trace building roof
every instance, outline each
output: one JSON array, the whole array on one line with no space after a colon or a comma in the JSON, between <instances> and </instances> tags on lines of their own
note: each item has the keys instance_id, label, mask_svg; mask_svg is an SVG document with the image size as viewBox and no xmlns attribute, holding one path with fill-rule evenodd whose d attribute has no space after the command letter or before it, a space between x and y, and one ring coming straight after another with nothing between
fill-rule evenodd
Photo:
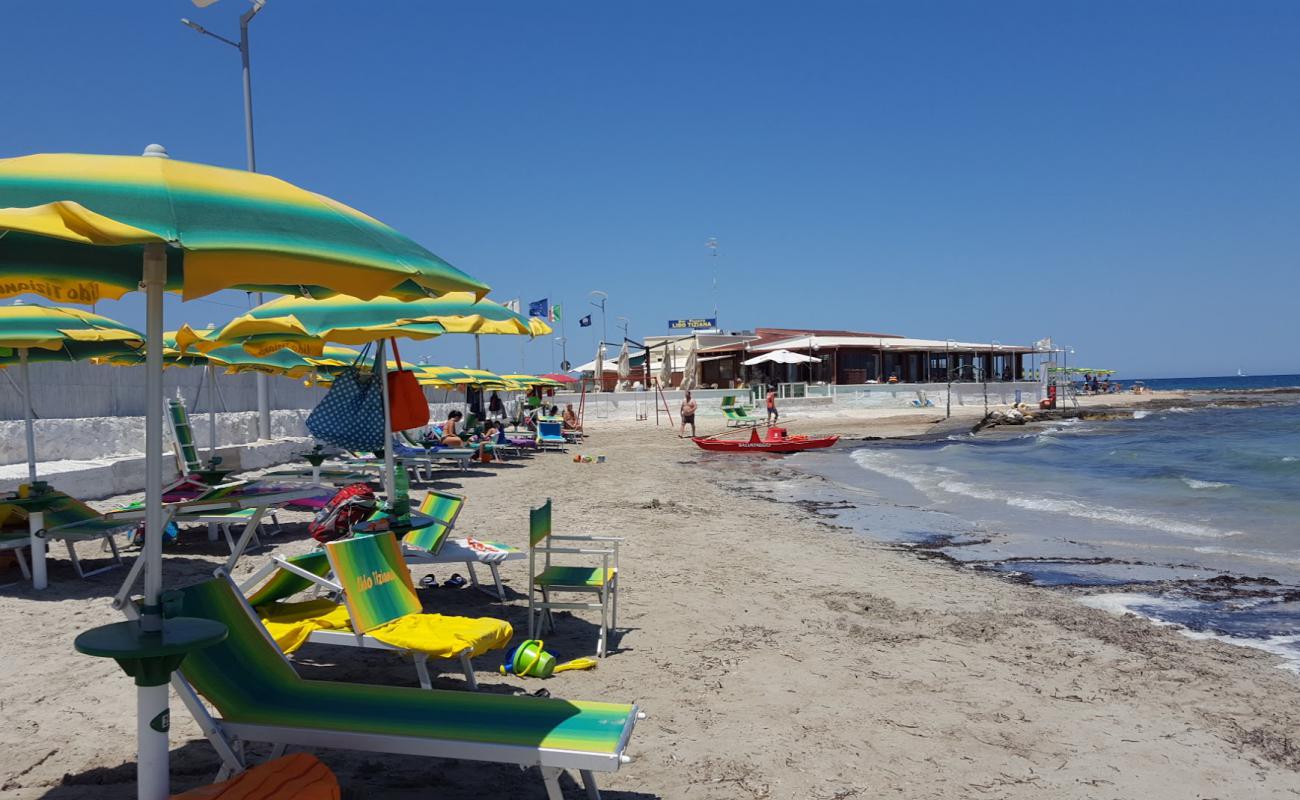
<instances>
[{"instance_id":1,"label":"building roof","mask_svg":"<svg viewBox=\"0 0 1300 800\"><path fill-rule=\"evenodd\" d=\"M840 347L857 347L887 350L977 352L1006 352L1019 353L1034 352L1034 348L1029 346L963 342L947 340L915 339L906 337L853 334L849 335L822 335L800 336L760 343L751 343L750 352L768 352L782 349L799 350L833 349Z\"/></svg>"}]
</instances>

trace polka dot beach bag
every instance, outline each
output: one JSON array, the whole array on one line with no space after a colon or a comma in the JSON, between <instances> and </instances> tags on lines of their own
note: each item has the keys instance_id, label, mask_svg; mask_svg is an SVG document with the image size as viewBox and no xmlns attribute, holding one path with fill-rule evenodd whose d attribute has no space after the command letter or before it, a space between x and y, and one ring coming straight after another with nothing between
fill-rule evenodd
<instances>
[{"instance_id":1,"label":"polka dot beach bag","mask_svg":"<svg viewBox=\"0 0 1300 800\"><path fill-rule=\"evenodd\" d=\"M329 391L308 417L306 424L308 431L317 440L353 451L372 452L383 449L385 440L382 388L379 378L374 371L360 369L358 365L367 354L364 350L357 362L336 376Z\"/></svg>"}]
</instances>

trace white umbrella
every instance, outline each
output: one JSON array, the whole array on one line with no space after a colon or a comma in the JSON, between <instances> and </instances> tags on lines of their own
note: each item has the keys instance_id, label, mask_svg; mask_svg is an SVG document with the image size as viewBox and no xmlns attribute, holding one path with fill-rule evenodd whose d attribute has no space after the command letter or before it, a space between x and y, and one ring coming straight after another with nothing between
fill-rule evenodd
<instances>
[{"instance_id":1,"label":"white umbrella","mask_svg":"<svg viewBox=\"0 0 1300 800\"><path fill-rule=\"evenodd\" d=\"M820 363L822 359L815 357L792 352L788 350L778 350L749 359L742 362L742 365L749 366L770 362L788 364L813 363Z\"/></svg>"},{"instance_id":2,"label":"white umbrella","mask_svg":"<svg viewBox=\"0 0 1300 800\"><path fill-rule=\"evenodd\" d=\"M684 391L688 391L695 388L697 381L697 347L694 342L690 351L687 357L686 364L683 370L683 376L680 388Z\"/></svg>"},{"instance_id":3,"label":"white umbrella","mask_svg":"<svg viewBox=\"0 0 1300 800\"><path fill-rule=\"evenodd\" d=\"M669 347L665 347L658 378L660 387L666 389L670 387L672 371L671 366L671 361L669 355Z\"/></svg>"},{"instance_id":4,"label":"white umbrella","mask_svg":"<svg viewBox=\"0 0 1300 800\"><path fill-rule=\"evenodd\" d=\"M621 385L626 385L630 376L630 357L627 342L625 341L622 346L617 363L617 374Z\"/></svg>"}]
</instances>

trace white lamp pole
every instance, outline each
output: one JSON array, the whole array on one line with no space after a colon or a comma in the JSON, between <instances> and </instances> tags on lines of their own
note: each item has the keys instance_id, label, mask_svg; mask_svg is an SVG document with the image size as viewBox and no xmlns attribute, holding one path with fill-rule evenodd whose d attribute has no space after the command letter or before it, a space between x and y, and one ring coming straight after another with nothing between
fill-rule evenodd
<instances>
[{"instance_id":1,"label":"white lamp pole","mask_svg":"<svg viewBox=\"0 0 1300 800\"><path fill-rule=\"evenodd\" d=\"M236 42L221 36L186 18L182 18L182 23L199 33L213 38L237 49L241 54L245 126L247 171L257 172L254 134L248 28L251 21L265 6L265 0L251 0L251 7L240 16L240 39ZM259 438L271 439L271 417L269 401L269 387L266 374L258 372L256 378ZM256 298L257 304L264 302L264 294L258 291ZM211 2L194 2L198 7L204 7Z\"/></svg>"}]
</instances>

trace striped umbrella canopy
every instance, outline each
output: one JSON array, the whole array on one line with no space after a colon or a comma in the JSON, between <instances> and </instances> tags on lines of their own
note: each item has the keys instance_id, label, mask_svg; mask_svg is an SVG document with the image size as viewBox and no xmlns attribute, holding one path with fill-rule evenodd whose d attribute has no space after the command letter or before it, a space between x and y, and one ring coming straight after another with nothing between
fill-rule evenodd
<instances>
[{"instance_id":1,"label":"striped umbrella canopy","mask_svg":"<svg viewBox=\"0 0 1300 800\"><path fill-rule=\"evenodd\" d=\"M163 332L163 291L172 290L192 299L226 288L288 292L337 292L367 298L391 291L401 294L459 292L485 296L489 288L388 226L341 203L270 176L172 160L161 146L150 145L141 157L62 154L0 159L0 298L34 292L57 302L93 303L143 287L147 298L147 342L160 346ZM144 594L137 636L139 653L156 655L165 632L173 648L211 639L202 621L164 620L160 600L162 588L162 347L148 352L146 378ZM138 678L139 797L150 800L169 797L167 725L168 687ZM40 567L33 570L33 584L43 589L46 581L42 540ZM115 633L99 628L78 638L89 642ZM392 487L392 459L386 459L387 486ZM28 516L32 525L42 522L40 511Z\"/></svg>"},{"instance_id":2,"label":"striped umbrella canopy","mask_svg":"<svg viewBox=\"0 0 1300 800\"><path fill-rule=\"evenodd\" d=\"M476 299L472 293L455 292L438 297L406 301L386 296L366 300L344 295L323 298L283 297L258 306L230 322L213 336L189 330L181 346L193 346L201 350L236 343L255 353L286 347L308 357L318 357L325 342L359 345L392 337L404 337L419 340L428 339L446 333L533 335L528 319L494 302Z\"/></svg>"},{"instance_id":3,"label":"striped umbrella canopy","mask_svg":"<svg viewBox=\"0 0 1300 800\"><path fill-rule=\"evenodd\" d=\"M205 353L193 349L182 352L177 345L178 331L166 331L164 335L163 362L165 367L212 367L221 369L228 374L255 372L294 378L303 377L319 368L313 362L288 350L281 349L262 355L253 355L237 344L216 348ZM96 363L105 363L117 366L137 366L145 364L148 347L142 347L138 350L95 358Z\"/></svg>"},{"instance_id":4,"label":"striped umbrella canopy","mask_svg":"<svg viewBox=\"0 0 1300 800\"><path fill-rule=\"evenodd\" d=\"M558 382L552 380L544 377L522 374L512 374L500 376L504 379L524 387L537 386L559 386Z\"/></svg>"},{"instance_id":5,"label":"striped umbrella canopy","mask_svg":"<svg viewBox=\"0 0 1300 800\"><path fill-rule=\"evenodd\" d=\"M552 373L539 376L541 378L549 381L556 385L562 385L578 383L578 379L568 375Z\"/></svg>"},{"instance_id":6,"label":"striped umbrella canopy","mask_svg":"<svg viewBox=\"0 0 1300 800\"><path fill-rule=\"evenodd\" d=\"M0 230L7 231L0 249L0 297L32 292L54 300L88 304L134 291L140 282L143 248L151 243L166 246L165 288L192 298L229 288L283 292L341 292L369 298L389 290L486 294L489 288L381 222L339 202L269 176L158 157L46 154L0 160Z\"/></svg>"},{"instance_id":7,"label":"striped umbrella canopy","mask_svg":"<svg viewBox=\"0 0 1300 800\"><path fill-rule=\"evenodd\" d=\"M33 361L65 362L136 353L146 340L143 334L111 319L84 310L35 304L16 303L8 306L0 306L0 368L15 364L20 367L21 391L24 413L28 472L29 480L37 479L34 420L28 364Z\"/></svg>"}]
</instances>

